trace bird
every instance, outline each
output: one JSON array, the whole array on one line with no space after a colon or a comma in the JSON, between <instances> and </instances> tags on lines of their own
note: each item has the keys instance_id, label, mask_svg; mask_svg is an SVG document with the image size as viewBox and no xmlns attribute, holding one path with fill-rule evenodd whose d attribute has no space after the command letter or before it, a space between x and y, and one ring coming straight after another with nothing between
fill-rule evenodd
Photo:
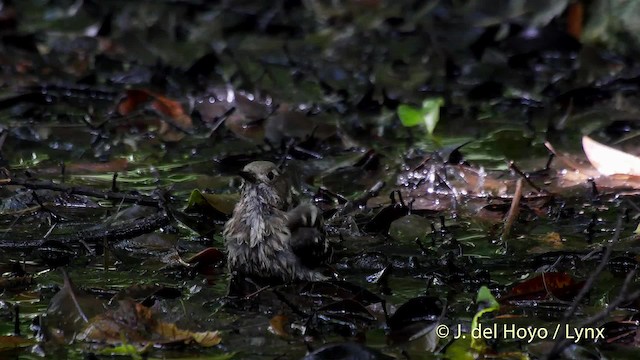
<instances>
[{"instance_id":1,"label":"bird","mask_svg":"<svg viewBox=\"0 0 640 360\"><path fill-rule=\"evenodd\" d=\"M261 278L267 278L287 282L300 280L313 281L322 281L330 279L314 269L326 260L330 252L330 247L324 231L321 210L309 202L303 202L296 205L294 190L287 176L281 172L274 163L267 161L255 161L248 164L239 172L243 180L240 198L234 209L231 217L224 226L223 235L227 255L229 271L234 275L244 275Z\"/></svg>"}]
</instances>

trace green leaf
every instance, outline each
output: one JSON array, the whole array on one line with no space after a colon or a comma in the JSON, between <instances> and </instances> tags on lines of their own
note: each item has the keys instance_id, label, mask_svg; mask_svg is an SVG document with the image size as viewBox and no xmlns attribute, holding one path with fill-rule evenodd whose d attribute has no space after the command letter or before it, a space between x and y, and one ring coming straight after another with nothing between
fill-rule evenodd
<instances>
[{"instance_id":1,"label":"green leaf","mask_svg":"<svg viewBox=\"0 0 640 360\"><path fill-rule=\"evenodd\" d=\"M456 338L446 349L445 354L445 358L449 359L462 360L473 360L478 358L478 354L471 346L471 336L467 334L463 337Z\"/></svg>"},{"instance_id":2,"label":"green leaf","mask_svg":"<svg viewBox=\"0 0 640 360\"><path fill-rule=\"evenodd\" d=\"M444 102L443 98L439 97L424 100L420 109L418 108L403 104L398 106L397 113L404 127L413 127L422 124L426 128L429 135L432 135L439 120L440 109Z\"/></svg>"},{"instance_id":3,"label":"green leaf","mask_svg":"<svg viewBox=\"0 0 640 360\"><path fill-rule=\"evenodd\" d=\"M485 305L486 307L491 309L491 311L498 310L500 306L499 304L488 288L485 286L483 286L479 289L478 294L476 300L476 304L480 304L481 303Z\"/></svg>"},{"instance_id":4,"label":"green leaf","mask_svg":"<svg viewBox=\"0 0 640 360\"><path fill-rule=\"evenodd\" d=\"M152 345L148 344L144 347L139 348L134 345L123 342L122 344L114 347L109 347L101 349L97 354L112 356L125 356L129 357L134 360L143 360L142 354L146 352Z\"/></svg>"},{"instance_id":5,"label":"green leaf","mask_svg":"<svg viewBox=\"0 0 640 360\"><path fill-rule=\"evenodd\" d=\"M202 210L207 211L215 211L224 215L230 215L233 211L235 205L239 198L239 194L207 194L195 189L190 195L187 206L185 210L186 212L190 212Z\"/></svg>"},{"instance_id":6,"label":"green leaf","mask_svg":"<svg viewBox=\"0 0 640 360\"><path fill-rule=\"evenodd\" d=\"M424 122L428 132L431 135L435 129L436 126L439 120L440 110L441 106L444 104L444 100L439 97L437 98L424 100L422 104Z\"/></svg>"},{"instance_id":7,"label":"green leaf","mask_svg":"<svg viewBox=\"0 0 640 360\"><path fill-rule=\"evenodd\" d=\"M476 300L476 304L484 307L477 312L473 318L472 323L472 329L478 328L480 319L484 314L498 310L500 306L499 304L488 288L486 286L482 286L478 292ZM487 347L484 339L478 338L472 338L471 343L471 348L479 352L483 354Z\"/></svg>"},{"instance_id":8,"label":"green leaf","mask_svg":"<svg viewBox=\"0 0 640 360\"><path fill-rule=\"evenodd\" d=\"M408 105L399 105L397 109L397 113L404 127L413 127L418 125L422 123L422 118L420 110L414 107Z\"/></svg>"}]
</instances>

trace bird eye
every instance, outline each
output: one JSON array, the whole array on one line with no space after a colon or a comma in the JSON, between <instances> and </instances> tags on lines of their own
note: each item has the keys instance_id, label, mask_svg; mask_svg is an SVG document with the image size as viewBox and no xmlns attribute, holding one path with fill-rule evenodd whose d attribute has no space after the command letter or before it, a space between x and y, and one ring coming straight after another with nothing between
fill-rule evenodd
<instances>
[{"instance_id":1,"label":"bird eye","mask_svg":"<svg viewBox=\"0 0 640 360\"><path fill-rule=\"evenodd\" d=\"M276 171L274 170L275 171L270 171L267 175L267 176L269 180L273 180L276 176Z\"/></svg>"}]
</instances>

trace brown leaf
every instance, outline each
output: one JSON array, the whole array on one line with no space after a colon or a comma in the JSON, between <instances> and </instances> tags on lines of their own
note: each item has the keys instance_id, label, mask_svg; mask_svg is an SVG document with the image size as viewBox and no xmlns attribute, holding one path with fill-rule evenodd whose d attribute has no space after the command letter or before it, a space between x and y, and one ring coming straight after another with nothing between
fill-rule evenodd
<instances>
[{"instance_id":1,"label":"brown leaf","mask_svg":"<svg viewBox=\"0 0 640 360\"><path fill-rule=\"evenodd\" d=\"M24 287L31 285L33 281L33 277L30 275L23 275L25 276L20 276L6 277L0 278L0 290L12 289Z\"/></svg>"},{"instance_id":2,"label":"brown leaf","mask_svg":"<svg viewBox=\"0 0 640 360\"><path fill-rule=\"evenodd\" d=\"M257 141L261 142L265 137L264 119L258 119L256 120L244 118L241 114L234 113L233 115L229 116L225 122L225 126L236 135L241 138L247 140Z\"/></svg>"},{"instance_id":3,"label":"brown leaf","mask_svg":"<svg viewBox=\"0 0 640 360\"><path fill-rule=\"evenodd\" d=\"M169 342L180 342L189 343L194 342L204 347L211 347L219 344L221 341L220 333L217 331L195 332L179 329L174 323L169 323L159 322L155 330L160 335Z\"/></svg>"},{"instance_id":4,"label":"brown leaf","mask_svg":"<svg viewBox=\"0 0 640 360\"><path fill-rule=\"evenodd\" d=\"M563 246L562 239L561 235L559 233L555 232L551 232L546 234L541 238L541 240L549 245L554 248L560 248Z\"/></svg>"},{"instance_id":5,"label":"brown leaf","mask_svg":"<svg viewBox=\"0 0 640 360\"><path fill-rule=\"evenodd\" d=\"M117 110L118 114L124 116L128 115L137 110L139 106L146 102L150 100L150 94L144 90L140 90L130 89L132 90L127 90L126 95L120 102L117 106Z\"/></svg>"},{"instance_id":6,"label":"brown leaf","mask_svg":"<svg viewBox=\"0 0 640 360\"><path fill-rule=\"evenodd\" d=\"M117 106L117 111L120 115L125 116L129 115L147 105L159 115L158 117L153 119L159 127L158 133L162 140L172 142L178 141L184 137L184 131L193 129L193 125L191 117L185 113L184 109L181 103L158 94L142 89L128 89L124 97Z\"/></svg>"},{"instance_id":7,"label":"brown leaf","mask_svg":"<svg viewBox=\"0 0 640 360\"><path fill-rule=\"evenodd\" d=\"M125 158L119 158L106 162L75 163L68 164L64 164L67 171L75 173L87 173L85 172L94 173L118 172L127 170L128 164L128 160Z\"/></svg>"},{"instance_id":8,"label":"brown leaf","mask_svg":"<svg viewBox=\"0 0 640 360\"><path fill-rule=\"evenodd\" d=\"M186 260L187 263L192 264L196 264L199 266L213 265L217 265L225 259L225 256L223 252L216 248L211 247L206 249L205 249L194 255L190 258Z\"/></svg>"},{"instance_id":9,"label":"brown leaf","mask_svg":"<svg viewBox=\"0 0 640 360\"><path fill-rule=\"evenodd\" d=\"M0 351L13 349L27 347L35 344L36 342L35 340L22 337L23 336L0 336Z\"/></svg>"},{"instance_id":10,"label":"brown leaf","mask_svg":"<svg viewBox=\"0 0 640 360\"><path fill-rule=\"evenodd\" d=\"M506 294L500 298L500 302L504 302L514 300L536 300L545 299L552 295L561 300L569 301L575 296L582 286L583 282L578 282L569 275L565 273L557 272L546 272L516 285Z\"/></svg>"},{"instance_id":11,"label":"brown leaf","mask_svg":"<svg viewBox=\"0 0 640 360\"><path fill-rule=\"evenodd\" d=\"M289 321L287 317L279 313L270 319L269 331L274 334L282 337L286 338L290 336L288 332L287 332L285 328Z\"/></svg>"},{"instance_id":12,"label":"brown leaf","mask_svg":"<svg viewBox=\"0 0 640 360\"><path fill-rule=\"evenodd\" d=\"M167 323L157 320L151 309L132 301L124 300L119 302L119 307L115 310L107 312L92 319L77 338L83 340L112 343L120 343L123 337L131 342L160 344L181 343L196 343L204 347L216 346L222 340L218 331L196 332L180 329L173 323Z\"/></svg>"},{"instance_id":13,"label":"brown leaf","mask_svg":"<svg viewBox=\"0 0 640 360\"><path fill-rule=\"evenodd\" d=\"M88 322L90 318L99 313L104 309L101 301L87 294L81 290L75 287L65 271L63 272L64 280L64 285L56 295L52 298L46 313L45 329L47 333L61 340L69 340Z\"/></svg>"}]
</instances>

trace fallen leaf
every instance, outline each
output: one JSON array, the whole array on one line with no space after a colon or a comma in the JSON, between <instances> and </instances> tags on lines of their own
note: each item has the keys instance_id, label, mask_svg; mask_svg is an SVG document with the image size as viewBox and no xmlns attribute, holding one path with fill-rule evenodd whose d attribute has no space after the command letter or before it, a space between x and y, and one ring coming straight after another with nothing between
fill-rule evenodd
<instances>
[{"instance_id":1,"label":"fallen leaf","mask_svg":"<svg viewBox=\"0 0 640 360\"><path fill-rule=\"evenodd\" d=\"M272 333L281 337L286 338L290 336L285 328L289 321L287 317L279 313L270 319L270 324L268 330Z\"/></svg>"},{"instance_id":2,"label":"fallen leaf","mask_svg":"<svg viewBox=\"0 0 640 360\"><path fill-rule=\"evenodd\" d=\"M239 194L211 194L203 193L196 189L190 195L185 212L196 211L200 212L205 211L214 211L214 216L220 214L230 216L239 198Z\"/></svg>"},{"instance_id":3,"label":"fallen leaf","mask_svg":"<svg viewBox=\"0 0 640 360\"><path fill-rule=\"evenodd\" d=\"M500 302L502 303L514 300L536 300L545 299L552 295L561 300L570 301L575 296L584 283L577 281L568 274L560 272L546 272L513 286L509 292L500 298Z\"/></svg>"},{"instance_id":4,"label":"fallen leaf","mask_svg":"<svg viewBox=\"0 0 640 360\"><path fill-rule=\"evenodd\" d=\"M559 233L555 232L551 232L546 234L541 237L541 240L549 245L554 248L559 248L563 246L562 239L562 238Z\"/></svg>"},{"instance_id":5,"label":"fallen leaf","mask_svg":"<svg viewBox=\"0 0 640 360\"><path fill-rule=\"evenodd\" d=\"M194 255L185 261L190 264L196 264L200 266L211 265L217 265L225 259L225 256L223 252L216 248L211 247L203 250Z\"/></svg>"},{"instance_id":6,"label":"fallen leaf","mask_svg":"<svg viewBox=\"0 0 640 360\"><path fill-rule=\"evenodd\" d=\"M26 347L36 344L36 340L26 338L21 336L0 336L0 351Z\"/></svg>"},{"instance_id":7,"label":"fallen leaf","mask_svg":"<svg viewBox=\"0 0 640 360\"><path fill-rule=\"evenodd\" d=\"M33 277L30 275L23 275L25 276L20 276L6 277L0 278L0 290L13 289L29 286L33 283Z\"/></svg>"},{"instance_id":8,"label":"fallen leaf","mask_svg":"<svg viewBox=\"0 0 640 360\"><path fill-rule=\"evenodd\" d=\"M101 301L90 295L75 287L65 270L63 271L64 281L64 285L56 295L52 298L46 313L46 317L44 322L44 326L46 333L57 340L68 341L88 322L91 317L99 313L104 309Z\"/></svg>"},{"instance_id":9,"label":"fallen leaf","mask_svg":"<svg viewBox=\"0 0 640 360\"><path fill-rule=\"evenodd\" d=\"M429 135L432 135L439 120L440 109L444 103L444 98L438 97L424 100L420 108L410 106L403 104L397 107L397 114L400 119L404 127L413 127L422 124L426 128Z\"/></svg>"},{"instance_id":10,"label":"fallen leaf","mask_svg":"<svg viewBox=\"0 0 640 360\"><path fill-rule=\"evenodd\" d=\"M128 160L125 158L118 158L107 162L74 163L68 164L65 165L66 170L75 173L82 173L87 172L94 173L117 172L123 171L127 170L128 166Z\"/></svg>"},{"instance_id":11,"label":"fallen leaf","mask_svg":"<svg viewBox=\"0 0 640 360\"><path fill-rule=\"evenodd\" d=\"M439 323L443 310L443 304L441 300L435 297L419 296L409 300L398 308L392 316L388 319L387 324L390 330L388 338L395 342L402 342L414 340L426 334L430 331Z\"/></svg>"},{"instance_id":12,"label":"fallen leaf","mask_svg":"<svg viewBox=\"0 0 640 360\"><path fill-rule=\"evenodd\" d=\"M583 149L590 163L603 175L611 176L612 175L621 175L640 176L640 158L624 152L607 146L596 141L587 136L583 136L582 141Z\"/></svg>"},{"instance_id":13,"label":"fallen leaf","mask_svg":"<svg viewBox=\"0 0 640 360\"><path fill-rule=\"evenodd\" d=\"M173 323L158 322L158 326L154 329L158 335L160 335L171 342L180 342L189 343L194 342L203 347L210 347L218 345L221 341L220 333L217 331L196 332L180 329Z\"/></svg>"},{"instance_id":14,"label":"fallen leaf","mask_svg":"<svg viewBox=\"0 0 640 360\"><path fill-rule=\"evenodd\" d=\"M119 307L115 310L106 312L91 319L81 333L77 336L77 340L82 340L111 343L121 343L123 337L131 342L161 344L194 343L204 347L210 347L219 344L221 340L219 331L194 332L178 328L174 323L168 323L157 320L151 309L132 301L124 300L119 302Z\"/></svg>"},{"instance_id":15,"label":"fallen leaf","mask_svg":"<svg viewBox=\"0 0 640 360\"><path fill-rule=\"evenodd\" d=\"M116 110L120 115L125 116L129 115L148 104L150 108L157 113L158 117L152 120L159 126L158 133L163 141L173 142L181 140L184 136L186 131L191 130L193 126L191 117L185 113L184 109L181 103L158 94L142 89L129 89L124 97L117 106Z\"/></svg>"},{"instance_id":16,"label":"fallen leaf","mask_svg":"<svg viewBox=\"0 0 640 360\"><path fill-rule=\"evenodd\" d=\"M216 248L211 247L205 249L194 255L190 258L186 259L186 263L194 265L196 270L201 274L206 275L210 275L214 274L217 268L218 268L225 262L226 258L225 254L220 250Z\"/></svg>"}]
</instances>

